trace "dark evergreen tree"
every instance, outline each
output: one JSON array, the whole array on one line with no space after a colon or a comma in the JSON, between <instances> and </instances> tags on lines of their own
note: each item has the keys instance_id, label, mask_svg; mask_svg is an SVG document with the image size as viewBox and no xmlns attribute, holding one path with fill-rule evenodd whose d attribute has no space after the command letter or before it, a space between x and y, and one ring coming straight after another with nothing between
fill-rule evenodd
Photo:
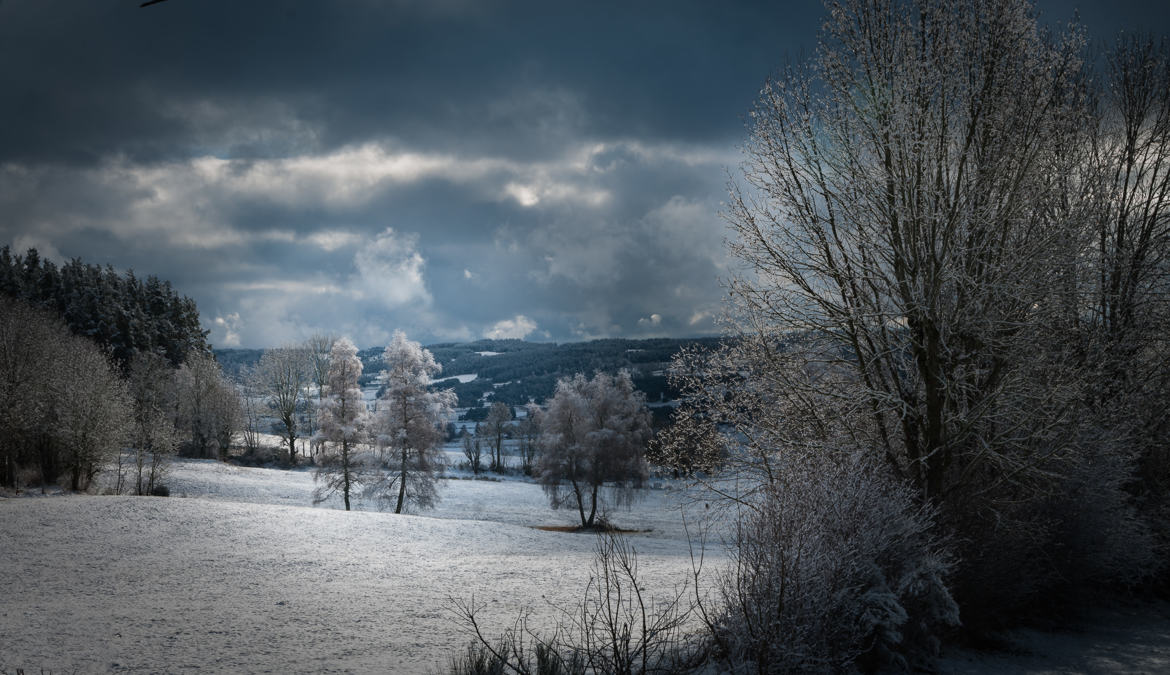
<instances>
[{"instance_id":1,"label":"dark evergreen tree","mask_svg":"<svg viewBox=\"0 0 1170 675\"><path fill-rule=\"evenodd\" d=\"M103 267L84 263L75 258L59 268L52 262L41 258L36 249L29 249L24 256L14 254L6 245L0 251L0 294L19 300L62 317L72 333L90 338L100 345L124 371L136 353L150 353L165 357L174 367L182 364L190 352L210 353L206 331L202 329L194 301L175 292L169 283L150 275L144 282L131 271L122 276L110 265Z\"/></svg>"}]
</instances>

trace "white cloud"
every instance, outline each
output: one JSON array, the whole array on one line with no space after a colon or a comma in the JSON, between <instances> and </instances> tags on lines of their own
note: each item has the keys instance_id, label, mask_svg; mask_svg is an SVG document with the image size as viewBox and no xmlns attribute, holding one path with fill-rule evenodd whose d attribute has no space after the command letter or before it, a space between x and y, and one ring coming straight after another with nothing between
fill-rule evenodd
<instances>
[{"instance_id":1,"label":"white cloud","mask_svg":"<svg viewBox=\"0 0 1170 675\"><path fill-rule=\"evenodd\" d=\"M355 245L361 241L361 236L351 232L332 230L323 230L309 235L305 238L308 242L327 252L331 252L338 249Z\"/></svg>"},{"instance_id":2,"label":"white cloud","mask_svg":"<svg viewBox=\"0 0 1170 675\"><path fill-rule=\"evenodd\" d=\"M504 194L526 208L534 207L542 203L567 204L596 208L605 205L611 197L608 191L584 184L577 176L567 175L560 179L553 179L546 175L538 175L526 182L510 182L503 187Z\"/></svg>"},{"instance_id":3,"label":"white cloud","mask_svg":"<svg viewBox=\"0 0 1170 675\"><path fill-rule=\"evenodd\" d=\"M517 315L513 318L499 321L483 333L483 337L490 339L522 339L536 331L538 327L535 321L523 315Z\"/></svg>"},{"instance_id":4,"label":"white cloud","mask_svg":"<svg viewBox=\"0 0 1170 675\"><path fill-rule=\"evenodd\" d=\"M52 261L58 265L62 265L66 262L65 258L53 244L45 238L34 234L24 234L16 237L13 242L11 249L14 254L24 255L31 248L35 248L41 259Z\"/></svg>"},{"instance_id":5,"label":"white cloud","mask_svg":"<svg viewBox=\"0 0 1170 675\"><path fill-rule=\"evenodd\" d=\"M532 207L536 205L540 202L540 198L534 187L515 183L508 183L504 188L505 194L513 199L522 206L527 207Z\"/></svg>"},{"instance_id":6,"label":"white cloud","mask_svg":"<svg viewBox=\"0 0 1170 675\"><path fill-rule=\"evenodd\" d=\"M661 324L662 318L658 313L653 313L648 317L643 317L638 320L638 325L643 326L657 326Z\"/></svg>"},{"instance_id":7,"label":"white cloud","mask_svg":"<svg viewBox=\"0 0 1170 675\"><path fill-rule=\"evenodd\" d=\"M417 250L417 234L397 234L393 228L387 228L370 243L359 250L354 259L357 276L354 281L356 289L364 298L378 302L389 309L396 309L407 305L419 303L429 305L432 299L426 288L423 272L425 260Z\"/></svg>"},{"instance_id":8,"label":"white cloud","mask_svg":"<svg viewBox=\"0 0 1170 675\"><path fill-rule=\"evenodd\" d=\"M256 281L230 282L223 284L224 289L233 292L268 292L292 295L336 295L345 294L356 296L361 295L351 289L320 279L313 280L289 279L269 279Z\"/></svg>"},{"instance_id":9,"label":"white cloud","mask_svg":"<svg viewBox=\"0 0 1170 675\"><path fill-rule=\"evenodd\" d=\"M218 316L214 319L211 338L212 343L218 346L227 347L239 347L241 343L240 338L240 333L243 322L238 312L234 312L223 316Z\"/></svg>"},{"instance_id":10,"label":"white cloud","mask_svg":"<svg viewBox=\"0 0 1170 675\"><path fill-rule=\"evenodd\" d=\"M710 320L713 316L710 312L703 310L699 310L692 315L688 322L689 326L695 326Z\"/></svg>"}]
</instances>

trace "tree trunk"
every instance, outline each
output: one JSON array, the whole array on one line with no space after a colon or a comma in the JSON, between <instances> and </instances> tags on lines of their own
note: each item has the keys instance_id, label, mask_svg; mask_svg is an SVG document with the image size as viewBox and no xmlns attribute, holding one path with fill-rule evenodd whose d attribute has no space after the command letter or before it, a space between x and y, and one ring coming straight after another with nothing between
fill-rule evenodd
<instances>
[{"instance_id":1,"label":"tree trunk","mask_svg":"<svg viewBox=\"0 0 1170 675\"><path fill-rule=\"evenodd\" d=\"M342 458L343 466L343 494L346 512L350 510L350 492L351 488L350 479L350 467L348 442L343 438Z\"/></svg>"},{"instance_id":2,"label":"tree trunk","mask_svg":"<svg viewBox=\"0 0 1170 675\"><path fill-rule=\"evenodd\" d=\"M583 496L579 487L576 481L572 480L571 482L578 507L582 528L586 528L590 525L586 519L583 507Z\"/></svg>"},{"instance_id":3,"label":"tree trunk","mask_svg":"<svg viewBox=\"0 0 1170 675\"><path fill-rule=\"evenodd\" d=\"M594 525L595 517L597 509L597 504L598 486L594 485L592 488L591 497L591 509L586 527L593 527Z\"/></svg>"},{"instance_id":4,"label":"tree trunk","mask_svg":"<svg viewBox=\"0 0 1170 675\"><path fill-rule=\"evenodd\" d=\"M400 483L395 513L400 514L403 507L405 495L405 485L407 477L407 452L404 448L401 453L401 465L399 481Z\"/></svg>"}]
</instances>

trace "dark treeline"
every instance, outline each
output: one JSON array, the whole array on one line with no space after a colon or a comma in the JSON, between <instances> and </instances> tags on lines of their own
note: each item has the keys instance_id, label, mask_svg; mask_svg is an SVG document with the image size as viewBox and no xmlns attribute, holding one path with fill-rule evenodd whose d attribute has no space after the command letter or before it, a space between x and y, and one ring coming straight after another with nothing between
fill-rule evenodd
<instances>
[{"instance_id":1,"label":"dark treeline","mask_svg":"<svg viewBox=\"0 0 1170 675\"><path fill-rule=\"evenodd\" d=\"M15 254L6 246L0 249L0 294L45 310L62 318L73 334L91 339L110 354L120 368L125 369L134 355L143 351L163 357L173 366L179 366L190 352L210 353L206 331L201 328L198 311L194 301L175 292L170 283L151 275L142 280L131 271L121 275L112 267L87 264L75 259L59 267L51 261L41 258L36 249L29 249L23 256Z\"/></svg>"}]
</instances>

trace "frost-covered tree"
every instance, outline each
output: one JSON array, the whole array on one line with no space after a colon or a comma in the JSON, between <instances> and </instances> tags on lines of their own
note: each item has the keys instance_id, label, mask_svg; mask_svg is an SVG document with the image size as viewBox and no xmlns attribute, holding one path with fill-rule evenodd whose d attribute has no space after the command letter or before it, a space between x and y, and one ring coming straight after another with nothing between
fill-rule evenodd
<instances>
[{"instance_id":1,"label":"frost-covered tree","mask_svg":"<svg viewBox=\"0 0 1170 675\"><path fill-rule=\"evenodd\" d=\"M176 424L179 408L176 371L164 357L148 353L138 353L131 359L127 375L127 381L133 406L133 422L130 438L130 445L134 463L133 492L139 495L149 495L162 483L170 458L176 453L178 442Z\"/></svg>"},{"instance_id":2,"label":"frost-covered tree","mask_svg":"<svg viewBox=\"0 0 1170 675\"><path fill-rule=\"evenodd\" d=\"M19 472L35 464L34 450L39 433L45 423L50 400L52 365L56 359L63 355L64 327L50 318L48 314L19 301L3 298L0 302L0 486L18 488Z\"/></svg>"},{"instance_id":3,"label":"frost-covered tree","mask_svg":"<svg viewBox=\"0 0 1170 675\"><path fill-rule=\"evenodd\" d=\"M594 527L599 510L605 511L607 491L611 502L618 505L629 501L648 475L644 452L651 435L649 413L644 404L644 396L635 390L629 372L623 371L615 376L599 373L589 380L580 374L560 380L542 418L540 440L543 451L536 465L536 474L554 509L563 507L576 508L583 528Z\"/></svg>"},{"instance_id":4,"label":"frost-covered tree","mask_svg":"<svg viewBox=\"0 0 1170 675\"><path fill-rule=\"evenodd\" d=\"M495 401L491 406L481 428L488 442L491 455L490 470L496 472L502 472L505 468L505 462L503 456L503 445L508 426L512 417L511 407L502 401Z\"/></svg>"},{"instance_id":5,"label":"frost-covered tree","mask_svg":"<svg viewBox=\"0 0 1170 675\"><path fill-rule=\"evenodd\" d=\"M51 433L59 439L63 460L63 467L68 474L70 490L78 491L87 489L95 475L122 450L132 427L132 404L127 388L110 359L94 344L82 338L72 337L67 342L71 355L61 366L61 386L54 401L55 419Z\"/></svg>"},{"instance_id":6,"label":"frost-covered tree","mask_svg":"<svg viewBox=\"0 0 1170 675\"><path fill-rule=\"evenodd\" d=\"M328 359L329 365L324 382L325 396L321 402L319 421L320 426L315 440L321 444L321 458L314 480L323 484L314 491L314 502L318 504L334 494L341 494L347 511L351 509L351 495L363 481L358 454L359 445L365 438L366 410L358 382L362 372L362 364L357 355L357 348L349 339L344 337L334 341Z\"/></svg>"},{"instance_id":7,"label":"frost-covered tree","mask_svg":"<svg viewBox=\"0 0 1170 675\"><path fill-rule=\"evenodd\" d=\"M728 214L731 252L745 265L730 286L732 340L715 353L686 355L672 370L689 399L682 433L675 434L676 455L726 467L730 479L711 486L749 512L806 457L811 465L882 467L872 479L911 486L916 504L935 511L938 531L953 533L959 553L953 581L968 627L1036 596L1037 590L1106 577L1123 583L1151 569L1150 540L1119 487L1132 469L1130 440L1105 421L1125 409L1096 405L1113 380L1092 347L1106 341L1083 323L1124 316L1125 277L1109 266L1133 256L1142 231L1157 239L1166 168L1158 156L1158 114L1143 113L1130 132L1142 161L1127 161L1126 133L1100 136L1079 32L1051 36L1042 30L1026 0L845 0L833 3L816 56L767 83L752 114L742 182L733 186ZM819 522L818 505L789 513L790 525ZM1126 102L1155 101L1166 90L1155 85ZM1154 67L1152 60L1130 56L1134 71ZM1111 529L1083 512L1110 513ZM1072 544L1094 538L1108 551ZM1137 287L1157 290L1155 273ZM865 549L863 536L841 540ZM913 570L926 559L903 561Z\"/></svg>"},{"instance_id":8,"label":"frost-covered tree","mask_svg":"<svg viewBox=\"0 0 1170 675\"><path fill-rule=\"evenodd\" d=\"M0 298L0 486L19 488L28 483L52 484L65 476L71 489L84 490L109 460L115 457L125 443L130 425L130 405L125 388L107 357L94 342L70 334L62 320L22 302Z\"/></svg>"},{"instance_id":9,"label":"frost-covered tree","mask_svg":"<svg viewBox=\"0 0 1170 675\"><path fill-rule=\"evenodd\" d=\"M1056 152L1079 119L1080 62L1076 35L1057 45L1044 37L1025 1L845 0L832 11L817 59L768 82L752 115L743 176L748 186L733 192L728 218L733 232L731 251L754 272L732 281L731 296L749 334L771 334L777 345L796 332L813 360L848 371L850 377L820 380L821 388L840 385L869 412L862 432L895 473L912 481L924 498L939 504L954 499L965 487L1040 476L1043 450L1068 443L1056 431L1068 421L1063 372L1053 369L1046 381L1033 377L1036 329L1051 319L1069 229L1047 216L1046 207L1059 201L1063 157ZM823 409L808 414L827 423L836 411Z\"/></svg>"},{"instance_id":10,"label":"frost-covered tree","mask_svg":"<svg viewBox=\"0 0 1170 675\"><path fill-rule=\"evenodd\" d=\"M383 388L376 419L376 442L384 451L389 473L374 488L381 498L395 501L395 513L401 513L409 503L424 509L432 507L436 500L435 475L440 467L439 451L443 440L442 426L449 416L456 401L455 393L450 389L432 391L428 385L441 368L431 353L416 342L408 340L402 331L396 331L383 356Z\"/></svg>"},{"instance_id":11,"label":"frost-covered tree","mask_svg":"<svg viewBox=\"0 0 1170 675\"><path fill-rule=\"evenodd\" d=\"M1072 345L1063 353L1072 360L1086 364L1096 376L1085 389L1095 416L1137 454L1137 478L1132 487L1166 543L1170 541L1170 423L1165 412L1170 403L1170 198L1170 43L1132 35L1121 37L1107 56L1100 101L1091 127L1069 151L1078 159L1079 172L1068 177L1065 218L1089 217L1084 254L1073 259L1077 272L1067 275L1069 313L1061 328L1060 345Z\"/></svg>"},{"instance_id":12,"label":"frost-covered tree","mask_svg":"<svg viewBox=\"0 0 1170 675\"><path fill-rule=\"evenodd\" d=\"M525 418L516 426L520 441L519 447L521 456L522 468L525 474L532 475L539 450L539 439L543 412L538 404L530 403L525 406Z\"/></svg>"},{"instance_id":13,"label":"frost-covered tree","mask_svg":"<svg viewBox=\"0 0 1170 675\"><path fill-rule=\"evenodd\" d=\"M231 440L243 425L240 399L234 385L224 375L214 356L201 352L191 352L175 377L179 394L179 408L180 426L186 438L183 452L194 457L226 459Z\"/></svg>"},{"instance_id":14,"label":"frost-covered tree","mask_svg":"<svg viewBox=\"0 0 1170 675\"><path fill-rule=\"evenodd\" d=\"M309 354L305 348L298 346L285 346L266 350L262 356L254 373L256 388L266 396L268 406L283 427L282 434L288 446L288 463L295 465L297 459L295 442L301 434L298 418L298 410L305 401L305 389L311 379Z\"/></svg>"},{"instance_id":15,"label":"frost-covered tree","mask_svg":"<svg viewBox=\"0 0 1170 675\"><path fill-rule=\"evenodd\" d=\"M338 337L331 334L315 334L307 338L304 345L308 355L311 376L311 380L316 387L317 393L316 399L313 403L313 415L310 420L316 420L319 425L319 417L324 395L324 388L327 384L330 356ZM314 430L310 428L309 433L313 434Z\"/></svg>"},{"instance_id":16,"label":"frost-covered tree","mask_svg":"<svg viewBox=\"0 0 1170 675\"><path fill-rule=\"evenodd\" d=\"M478 475L482 469L482 443L480 438L471 434L463 435L462 442L462 449L469 466L475 475Z\"/></svg>"}]
</instances>

